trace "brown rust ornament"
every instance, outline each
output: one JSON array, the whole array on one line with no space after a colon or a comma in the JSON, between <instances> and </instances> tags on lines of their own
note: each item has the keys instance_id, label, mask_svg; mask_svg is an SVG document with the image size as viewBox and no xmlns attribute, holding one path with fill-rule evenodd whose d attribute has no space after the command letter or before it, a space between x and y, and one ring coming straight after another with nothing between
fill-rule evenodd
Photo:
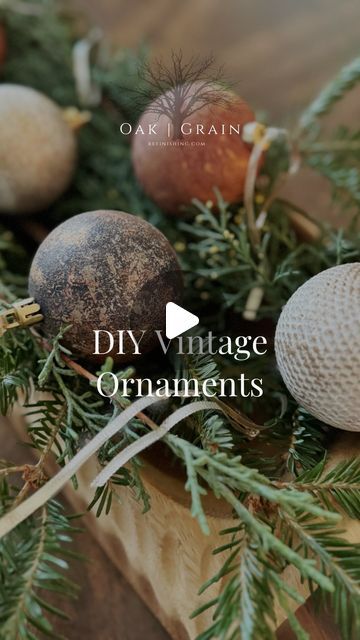
<instances>
[{"instance_id":1,"label":"brown rust ornament","mask_svg":"<svg viewBox=\"0 0 360 640\"><path fill-rule=\"evenodd\" d=\"M7 43L6 42L6 34L4 25L0 23L0 70L6 58Z\"/></svg>"},{"instance_id":2,"label":"brown rust ornament","mask_svg":"<svg viewBox=\"0 0 360 640\"><path fill-rule=\"evenodd\" d=\"M180 302L182 293L182 277L175 252L163 234L147 222L131 214L116 211L100 210L77 215L61 224L50 233L40 246L32 263L29 280L29 291L39 305L44 318L43 328L46 334L52 336L57 334L61 326L72 326L65 334L63 342L73 352L90 361L103 361L108 354L118 362L128 362L139 356L134 355L134 345L129 335L125 334L123 354L119 352L119 331L131 330L138 341L141 337L140 350L141 354L148 352L159 342L155 331L165 327L165 306L168 301ZM110 346L109 337L103 330L110 332L115 337L113 350L103 355L95 355L95 330L100 330L100 353L106 352Z\"/></svg>"},{"instance_id":3,"label":"brown rust ornament","mask_svg":"<svg viewBox=\"0 0 360 640\"><path fill-rule=\"evenodd\" d=\"M32 88L13 84L1 84L0 89L0 212L8 214L23 214L37 212L45 209L65 191L71 180L75 168L77 145L74 133L64 118L62 110L50 99Z\"/></svg>"},{"instance_id":4,"label":"brown rust ornament","mask_svg":"<svg viewBox=\"0 0 360 640\"><path fill-rule=\"evenodd\" d=\"M133 132L132 145L132 157L135 173L145 192L166 212L180 215L180 206L189 205L194 197L204 202L215 200L214 187L218 188L226 201L235 202L243 197L245 180L251 147L242 140L242 129L244 124L255 120L255 115L245 101L231 91L216 89L213 98L210 90L208 102L203 101L204 96L200 96L201 106L188 109L188 104L197 88L198 83L194 83L185 100L184 106L178 109L182 114L180 120L171 111L162 113L162 104L161 97L147 107ZM169 95L175 93L176 89L168 91ZM167 94L162 97L165 103Z\"/></svg>"}]
</instances>

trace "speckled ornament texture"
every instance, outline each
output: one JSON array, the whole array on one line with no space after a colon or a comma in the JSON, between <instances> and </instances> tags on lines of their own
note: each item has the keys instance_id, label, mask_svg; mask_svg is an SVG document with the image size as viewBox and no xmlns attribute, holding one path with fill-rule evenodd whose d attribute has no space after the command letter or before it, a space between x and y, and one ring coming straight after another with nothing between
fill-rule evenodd
<instances>
[{"instance_id":1,"label":"speckled ornament texture","mask_svg":"<svg viewBox=\"0 0 360 640\"><path fill-rule=\"evenodd\" d=\"M254 114L246 102L233 93L223 91L225 104L206 104L186 118L186 130L192 132L179 139L172 140L168 135L171 119L166 114L156 115L153 111L154 107L150 105L141 117L138 125L145 132L132 135L132 160L136 175L145 192L167 213L181 215L181 207L190 205L194 197L204 202L209 200L215 201L214 187L218 188L226 201L233 202L242 198L250 152L250 148L242 139L241 134L229 132L230 126L239 127L255 119ZM156 125L157 135L149 134L149 127ZM197 125L203 126L205 134L197 133ZM208 132L212 126L216 128L217 134ZM220 133L223 125L225 133Z\"/></svg>"},{"instance_id":2,"label":"speckled ornament texture","mask_svg":"<svg viewBox=\"0 0 360 640\"><path fill-rule=\"evenodd\" d=\"M42 211L58 198L67 188L71 180L76 162L77 146L74 134L65 120L61 110L51 99L29 87L4 83L0 87L0 212L8 214L21 214Z\"/></svg>"},{"instance_id":3,"label":"speckled ornament texture","mask_svg":"<svg viewBox=\"0 0 360 640\"><path fill-rule=\"evenodd\" d=\"M116 337L119 330L133 330L135 337L140 338L140 330L146 331L141 341L141 354L145 353L159 343L154 331L163 329L165 325L165 306L168 301L181 302L182 290L182 277L176 255L165 236L150 224L136 216L116 211L101 210L79 214L61 224L50 233L40 246L32 263L29 280L29 292L40 305L44 318L43 328L46 334L52 336L57 334L61 326L73 325L65 335L64 343L75 353L91 361L103 361L106 356L94 355L94 329L107 330ZM116 344L110 355L118 362L128 362L134 359L132 341L128 337L125 341L125 355L117 354ZM109 345L108 338L102 334L100 351L106 351Z\"/></svg>"},{"instance_id":4,"label":"speckled ornament texture","mask_svg":"<svg viewBox=\"0 0 360 640\"><path fill-rule=\"evenodd\" d=\"M286 386L297 401L314 416L335 427L351 431L360 431L360 262L338 266L328 269L310 279L295 292L282 311L276 330L275 343L277 363Z\"/></svg>"}]
</instances>

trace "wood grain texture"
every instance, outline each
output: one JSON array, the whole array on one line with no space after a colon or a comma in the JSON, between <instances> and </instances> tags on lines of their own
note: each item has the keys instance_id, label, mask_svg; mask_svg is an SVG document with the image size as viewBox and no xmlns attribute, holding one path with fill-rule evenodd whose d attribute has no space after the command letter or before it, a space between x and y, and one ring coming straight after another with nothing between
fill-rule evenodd
<instances>
[{"instance_id":1,"label":"wood grain texture","mask_svg":"<svg viewBox=\"0 0 360 640\"><path fill-rule=\"evenodd\" d=\"M111 538L106 543L106 554L103 548L103 540L101 530L94 526L94 515L88 514L80 522L86 526L83 532L76 537L72 549L89 559L84 563L72 562L70 576L80 587L79 596L75 601L62 600L56 594L51 597L51 603L67 612L69 620L54 620L57 631L69 640L154 640L171 640L168 634L147 607L140 599L124 576L125 567L122 562L123 556L118 555L119 542ZM1 419L0 424L0 457L19 464L30 461L31 454L23 442L26 438L15 432L11 422ZM298 613L298 617L311 634L311 640L340 640L330 616L315 614L309 602ZM286 621L278 631L278 640L295 640ZM67 512L73 509L62 495L61 500ZM117 554L117 562L113 561L113 554Z\"/></svg>"},{"instance_id":2,"label":"wood grain texture","mask_svg":"<svg viewBox=\"0 0 360 640\"><path fill-rule=\"evenodd\" d=\"M230 79L238 85L238 89L245 99L258 108L267 110L272 119L292 119L341 66L358 53L359 39L360 3L355 0L271 0L225 0L113 0L76 0L76 4L87 11L90 17L102 26L117 44L127 47L136 47L143 43L148 44L154 55L168 56L171 49L183 48L185 54L198 53L207 55L211 50L220 64L224 64Z\"/></svg>"},{"instance_id":3,"label":"wood grain texture","mask_svg":"<svg viewBox=\"0 0 360 640\"><path fill-rule=\"evenodd\" d=\"M233 520L226 504L209 494L204 499L204 507L208 515L210 533L208 537L201 533L198 523L190 516L190 497L184 489L184 477L166 468L166 460L155 451L156 466L151 459L145 459L141 474L145 488L150 497L152 508L147 514L143 514L141 506L128 489L119 486L112 507L111 516L96 519L93 513L88 515L87 522L92 533L109 557L168 631L172 640L192 640L211 624L211 612L206 612L194 620L190 619L191 612L203 602L216 596L222 584L213 585L202 601L198 595L198 588L221 568L223 557L212 555L212 549L219 545L219 531L233 526ZM93 495L90 485L98 470L97 460L89 460L78 473L79 487L75 492L69 483L64 492L76 512L83 512ZM327 627L327 639L339 640L335 626L327 616L315 616L308 603L298 611L299 618L311 633L311 638L322 640L323 629ZM360 444L356 434L339 433L329 457L329 468L348 455L348 451L359 452ZM360 523L344 517L341 524L349 540L356 541L360 538ZM284 573L284 579L306 597L308 591L292 568L288 567ZM12 423L18 434L25 432L22 411L19 406L12 417ZM279 636L282 640L293 637L286 622L279 630ZM278 625L285 621L282 609L277 609ZM163 464L158 465L159 456ZM50 475L56 472L50 469Z\"/></svg>"},{"instance_id":4,"label":"wood grain texture","mask_svg":"<svg viewBox=\"0 0 360 640\"><path fill-rule=\"evenodd\" d=\"M190 515L190 497L184 490L184 481L181 477L169 475L168 470L153 466L152 461L146 461L142 471L144 485L151 498L152 510L144 516L141 512L140 504L125 494L121 505L115 504L110 518L93 523L92 531L116 566L120 568L139 595L160 620L168 631L172 640L192 640L211 624L211 612L206 612L194 620L188 619L191 612L203 602L215 597L222 585L214 586L200 599L198 595L198 587L221 567L224 557L212 555L212 549L219 544L218 532L234 525L227 505L207 494L203 502L210 528L210 536L206 537L201 532L197 523ZM310 598L297 612L298 617L312 640L342 640L330 613L315 611ZM334 466L347 456L360 454L360 441L357 434L340 433L329 455L328 469ZM79 473L80 485L79 491L75 494L70 487L66 494L76 511L89 501L91 494L89 487L91 480L98 471L96 463L89 461ZM358 542L360 538L360 522L344 517L339 525L344 531L344 537L351 542ZM290 640L294 637L281 609L276 608L279 640ZM289 566L284 573L285 581L306 597L309 593L300 580L297 573Z\"/></svg>"}]
</instances>

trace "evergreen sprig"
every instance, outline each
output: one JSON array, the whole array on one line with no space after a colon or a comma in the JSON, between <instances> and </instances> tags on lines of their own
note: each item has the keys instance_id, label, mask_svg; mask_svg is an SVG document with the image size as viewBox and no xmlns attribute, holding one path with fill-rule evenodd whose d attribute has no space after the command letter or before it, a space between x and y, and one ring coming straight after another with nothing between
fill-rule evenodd
<instances>
[{"instance_id":1,"label":"evergreen sprig","mask_svg":"<svg viewBox=\"0 0 360 640\"><path fill-rule=\"evenodd\" d=\"M0 541L0 632L2 640L14 640L18 638L25 640L34 640L39 632L50 638L59 638L49 617L67 617L64 612L49 601L47 593L53 592L68 598L77 596L77 586L65 576L68 566L67 558L75 556L67 548L76 530L72 525L68 517L64 515L61 505L53 501L43 507L40 513L22 524ZM9 501L10 492L4 481L1 490L1 512Z\"/></svg>"},{"instance_id":2,"label":"evergreen sprig","mask_svg":"<svg viewBox=\"0 0 360 640\"><path fill-rule=\"evenodd\" d=\"M326 457L315 466L305 471L297 478L296 482L297 486L306 491L313 493L328 508L332 508L334 505L341 508L350 518L360 519L360 459L356 458L348 459L340 462L331 469L326 471Z\"/></svg>"},{"instance_id":3,"label":"evergreen sprig","mask_svg":"<svg viewBox=\"0 0 360 640\"><path fill-rule=\"evenodd\" d=\"M298 509L291 515L280 510L280 535L289 540L297 540L299 553L305 558L311 556L316 558L321 573L331 578L332 588L326 595L323 589L320 593L323 599L330 601L336 619L340 626L344 640L358 637L360 630L360 545L351 543L343 539L329 525L311 517L310 513L305 513Z\"/></svg>"},{"instance_id":4,"label":"evergreen sprig","mask_svg":"<svg viewBox=\"0 0 360 640\"><path fill-rule=\"evenodd\" d=\"M341 69L339 73L331 83L326 86L323 90L304 112L300 120L300 131L310 129L317 121L321 117L328 113L337 102L343 98L344 94L351 90L360 80L360 57L357 57Z\"/></svg>"},{"instance_id":5,"label":"evergreen sprig","mask_svg":"<svg viewBox=\"0 0 360 640\"><path fill-rule=\"evenodd\" d=\"M217 638L224 640L251 640L255 637L275 640L276 619L273 612L276 597L289 618L290 623L299 640L308 640L308 636L292 613L291 600L300 606L304 601L303 597L280 578L284 566L276 564L275 558L267 555L262 546L253 539L242 523L221 533L230 537L230 541L214 551L215 554L227 552L228 556L219 572L200 589L200 594L204 593L208 587L226 578L225 587L218 597L199 608L192 616L198 615L210 607L214 607L213 624L209 629L199 635L197 640L210 640Z\"/></svg>"},{"instance_id":6,"label":"evergreen sprig","mask_svg":"<svg viewBox=\"0 0 360 640\"><path fill-rule=\"evenodd\" d=\"M228 309L240 313L244 310L249 293L256 285L264 290L263 300L258 312L258 318L271 318L276 321L284 305L294 291L310 277L334 264L357 261L360 255L360 231L352 226L337 232L324 226L321 238L313 243L300 243L291 225L287 206L273 205L264 228L263 240L259 251L262 256L261 264L252 253L249 242L244 209L234 212L219 196L217 204L221 215L215 216L212 203L194 203L200 212L191 223L180 223L180 229L184 232L187 251L186 256L181 254L183 264L188 273L189 290L185 294L192 307L208 314L207 321L212 323L215 328L222 328ZM346 192L347 204L357 198L357 181L360 185L360 174L353 164L348 171L343 167L342 171L348 181ZM307 159L313 166L322 171L318 157L313 155Z\"/></svg>"},{"instance_id":7,"label":"evergreen sprig","mask_svg":"<svg viewBox=\"0 0 360 640\"><path fill-rule=\"evenodd\" d=\"M79 136L79 166L71 189L49 210L46 221L48 228L81 211L102 208L129 210L149 220L164 232L177 250L187 278L186 302L201 313L206 329L236 331L249 293L255 285L264 291L257 317L276 322L283 305L296 288L313 275L331 266L360 259L360 233L356 223L360 200L360 171L359 132L340 128L327 140L318 122L360 79L359 58L349 64L306 110L297 131L286 144L273 144L264 165L265 186L254 195L257 212L268 209L257 252L250 245L245 210L241 203L229 206L217 191L211 203L194 202L192 211L170 221L141 191L132 171L128 141L117 132L122 120L132 121L136 116L130 96L138 79L136 69L145 52L123 52L104 63L94 62L93 76L103 93L103 102L92 110L92 120ZM290 565L308 585L315 586L334 607L344 638L358 634L360 549L344 540L338 530L340 514L360 517L359 459L346 460L328 470L324 459L334 436L333 431L299 407L284 388L270 355L260 362L253 359L240 365L249 376L260 369L266 380L266 393L261 401L234 399L233 405L224 407L224 416L210 411L192 418L164 438L164 444L186 469L186 488L191 494L192 510L205 534L209 529L202 498L210 491L227 503L234 516L234 527L225 533L228 541L217 551L224 554L224 567L203 588L221 580L221 595L201 608L214 607L214 623L197 640L261 640L274 638L276 602L285 612L299 640L308 637L291 610L303 597L283 580L283 569ZM47 457L54 454L58 465L63 465L116 414L133 401L118 394L110 401L100 397L95 386L97 371L80 366L61 345L64 327L50 345L36 331L22 330L7 334L0 340L0 408L4 414L34 389L42 394L26 403L29 416L28 436L40 457L33 471L41 484ZM65 546L72 533L71 523L53 501L0 542L0 621L3 640L32 640L42 633L55 635L46 615L57 612L47 601L47 590L74 591L63 576ZM65 106L77 104L71 57L73 42L79 36L76 24L59 15L53 0L32 0L42 11L25 17L14 10L0 10L6 25L9 52L2 79L7 82L30 84ZM315 242L300 242L290 222L293 205L271 196L273 187L290 166L293 138L301 161L327 177L339 202L354 211L353 224L339 232L319 223ZM26 242L27 230L8 221L0 232L0 298L3 307L26 295L26 275L33 246ZM230 375L235 363L228 358L196 355L167 364L147 362L150 376L166 375L171 371L201 380ZM89 506L99 515L109 513L119 486L130 486L148 510L150 502L141 478L142 460L133 460L130 467L118 471L106 486L97 490ZM155 426L156 415L133 419L124 430L103 446L98 455L100 466L108 463L119 451ZM241 429L234 418L234 412L261 413L264 425L250 447L248 431ZM3 481L1 497L2 509L9 509L32 489L29 483L12 489ZM102 367L121 378L136 375L131 369L117 371L109 360ZM4 479L17 470L4 461L0 473ZM170 402L154 411L171 411L175 406Z\"/></svg>"},{"instance_id":8,"label":"evergreen sprig","mask_svg":"<svg viewBox=\"0 0 360 640\"><path fill-rule=\"evenodd\" d=\"M360 202L360 130L351 131L345 127L340 127L331 140L323 142L315 142L308 147L305 154L306 162L318 172L328 179L332 189L334 200L338 202L341 206L343 210L352 209L356 217L357 208Z\"/></svg>"},{"instance_id":9,"label":"evergreen sprig","mask_svg":"<svg viewBox=\"0 0 360 640\"><path fill-rule=\"evenodd\" d=\"M198 438L203 448L214 451L226 449L231 449L233 446L233 436L229 427L227 419L221 414L210 411L197 413L192 417L191 426L195 433L195 441ZM207 351L207 340L203 339L203 346L200 354L195 345L193 354L179 356L174 353L174 372L177 379L184 378L188 380L193 379L199 383L199 387L201 390L201 383L210 378L215 381L218 381L220 374L219 368L213 357Z\"/></svg>"}]
</instances>

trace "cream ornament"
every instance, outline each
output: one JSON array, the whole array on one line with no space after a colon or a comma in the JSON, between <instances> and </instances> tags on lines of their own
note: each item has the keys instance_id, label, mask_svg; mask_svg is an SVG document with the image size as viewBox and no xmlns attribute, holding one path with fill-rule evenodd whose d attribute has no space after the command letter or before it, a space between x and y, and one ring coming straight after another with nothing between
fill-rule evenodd
<instances>
[{"instance_id":1,"label":"cream ornament","mask_svg":"<svg viewBox=\"0 0 360 640\"><path fill-rule=\"evenodd\" d=\"M32 213L44 210L56 200L68 187L76 167L77 143L73 129L63 111L50 99L41 93L29 87L12 84L0 84L0 212L11 215Z\"/></svg>"},{"instance_id":2,"label":"cream ornament","mask_svg":"<svg viewBox=\"0 0 360 640\"><path fill-rule=\"evenodd\" d=\"M338 266L328 269L311 278L294 293L285 306L279 318L275 338L275 350L278 367L288 390L299 403L314 416L328 424L341 429L351 431L360 431L360 262Z\"/></svg>"}]
</instances>

